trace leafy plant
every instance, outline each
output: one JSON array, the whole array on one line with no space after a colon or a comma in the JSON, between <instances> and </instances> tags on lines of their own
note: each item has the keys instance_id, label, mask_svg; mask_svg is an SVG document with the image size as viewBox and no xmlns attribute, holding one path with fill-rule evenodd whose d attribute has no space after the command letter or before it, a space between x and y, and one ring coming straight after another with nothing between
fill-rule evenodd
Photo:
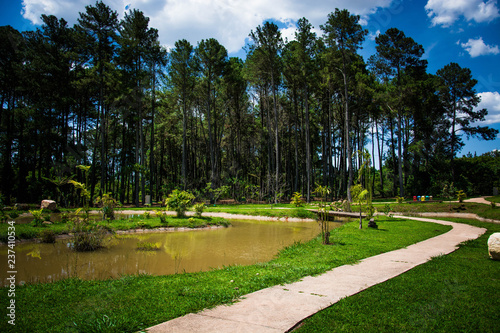
<instances>
[{"instance_id":1,"label":"leafy plant","mask_svg":"<svg viewBox=\"0 0 500 333\"><path fill-rule=\"evenodd\" d=\"M461 203L463 203L463 201L466 197L466 195L464 191L463 190L459 190L456 192L457 200Z\"/></svg>"},{"instance_id":2,"label":"leafy plant","mask_svg":"<svg viewBox=\"0 0 500 333\"><path fill-rule=\"evenodd\" d=\"M41 210L30 210L29 212L32 214L33 218L33 219L32 223L36 226L41 226L43 222L43 209L39 209Z\"/></svg>"},{"instance_id":3,"label":"leafy plant","mask_svg":"<svg viewBox=\"0 0 500 333\"><path fill-rule=\"evenodd\" d=\"M362 229L362 211L361 207L363 202L366 201L368 194L368 190L363 188L361 184L356 184L351 187L351 194L353 198L354 199L358 202L360 209L359 211L360 215L359 229Z\"/></svg>"},{"instance_id":4,"label":"leafy plant","mask_svg":"<svg viewBox=\"0 0 500 333\"><path fill-rule=\"evenodd\" d=\"M14 207L12 211L10 213L9 211L9 216L11 219L15 219L18 218L20 214L18 213L17 208L18 207Z\"/></svg>"},{"instance_id":5,"label":"leafy plant","mask_svg":"<svg viewBox=\"0 0 500 333\"><path fill-rule=\"evenodd\" d=\"M391 208L390 204L385 204L384 209L384 214L389 217L391 217L392 216L391 212L392 208Z\"/></svg>"},{"instance_id":6,"label":"leafy plant","mask_svg":"<svg viewBox=\"0 0 500 333\"><path fill-rule=\"evenodd\" d=\"M302 207L305 203L303 199L302 200L302 195L301 193L297 191L298 192L293 193L291 202L290 203L294 205L296 207Z\"/></svg>"},{"instance_id":7,"label":"leafy plant","mask_svg":"<svg viewBox=\"0 0 500 333\"><path fill-rule=\"evenodd\" d=\"M168 225L167 219L166 216L162 210L157 210L155 214L157 218L159 218L162 225Z\"/></svg>"},{"instance_id":8,"label":"leafy plant","mask_svg":"<svg viewBox=\"0 0 500 333\"><path fill-rule=\"evenodd\" d=\"M61 216L61 220L60 218L61 223L68 223L70 221L69 214L67 213L62 213Z\"/></svg>"},{"instance_id":9,"label":"leafy plant","mask_svg":"<svg viewBox=\"0 0 500 333\"><path fill-rule=\"evenodd\" d=\"M144 211L143 217L146 219L150 219L151 217L151 213L147 211L145 213Z\"/></svg>"},{"instance_id":10,"label":"leafy plant","mask_svg":"<svg viewBox=\"0 0 500 333\"><path fill-rule=\"evenodd\" d=\"M118 201L111 196L111 193L105 193L101 197L97 197L94 201L94 203L100 206L102 206L103 218L103 219L107 219L114 220L115 218L115 208L119 205Z\"/></svg>"},{"instance_id":11,"label":"leafy plant","mask_svg":"<svg viewBox=\"0 0 500 333\"><path fill-rule=\"evenodd\" d=\"M45 229L47 230L43 230L40 235L42 244L43 243L55 243L56 239L56 235L53 230Z\"/></svg>"},{"instance_id":12,"label":"leafy plant","mask_svg":"<svg viewBox=\"0 0 500 333\"><path fill-rule=\"evenodd\" d=\"M205 204L203 203L197 203L199 204L195 204L193 208L194 208L196 218L197 217L201 217L203 212L205 209Z\"/></svg>"},{"instance_id":13,"label":"leafy plant","mask_svg":"<svg viewBox=\"0 0 500 333\"><path fill-rule=\"evenodd\" d=\"M405 199L404 197L396 196L396 202L399 204L403 204Z\"/></svg>"},{"instance_id":14,"label":"leafy plant","mask_svg":"<svg viewBox=\"0 0 500 333\"><path fill-rule=\"evenodd\" d=\"M453 183L450 184L446 183L445 184L441 192L441 196L448 199L450 201L453 197L456 191Z\"/></svg>"},{"instance_id":15,"label":"leafy plant","mask_svg":"<svg viewBox=\"0 0 500 333\"><path fill-rule=\"evenodd\" d=\"M78 209L76 212L76 216L72 221L72 226L71 231L73 234L73 249L77 251L93 251L104 246L104 242L107 231L101 226L100 226L89 218L89 210L90 194L87 189L88 179L88 171L90 170L90 166L79 165L78 168L84 172L85 178L85 184L70 180L70 182L76 189L80 190L80 196L83 201L84 205L83 209L84 213L82 217L78 216L83 208Z\"/></svg>"},{"instance_id":16,"label":"leafy plant","mask_svg":"<svg viewBox=\"0 0 500 333\"><path fill-rule=\"evenodd\" d=\"M226 196L229 192L231 187L227 186L222 186L218 188L212 188L212 184L210 181L206 186L205 190L209 193L211 198L211 202L215 203L221 197Z\"/></svg>"},{"instance_id":17,"label":"leafy plant","mask_svg":"<svg viewBox=\"0 0 500 333\"><path fill-rule=\"evenodd\" d=\"M173 210L177 213L177 217L184 217L187 210L193 205L193 201L195 198L193 194L189 192L185 191L180 191L176 189L165 199L165 204L167 208Z\"/></svg>"},{"instance_id":18,"label":"leafy plant","mask_svg":"<svg viewBox=\"0 0 500 333\"><path fill-rule=\"evenodd\" d=\"M73 234L73 239L72 241L74 250L83 252L86 251L93 251L98 249L104 246L104 242L107 231L103 227L98 225L92 221L90 221L87 217L81 218L77 216L77 217L72 220L73 225L71 231Z\"/></svg>"}]
</instances>

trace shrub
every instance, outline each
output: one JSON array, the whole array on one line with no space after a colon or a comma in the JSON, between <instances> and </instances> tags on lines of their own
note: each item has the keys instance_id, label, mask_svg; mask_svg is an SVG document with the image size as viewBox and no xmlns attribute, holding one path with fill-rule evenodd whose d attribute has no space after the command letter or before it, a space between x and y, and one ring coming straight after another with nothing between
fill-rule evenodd
<instances>
[{"instance_id":1,"label":"shrub","mask_svg":"<svg viewBox=\"0 0 500 333\"><path fill-rule=\"evenodd\" d=\"M73 226L71 230L74 236L73 239L73 249L77 251L93 251L98 249L104 246L104 242L106 234L106 230L102 227L90 221L87 217L82 219L77 216L73 221Z\"/></svg>"},{"instance_id":2,"label":"shrub","mask_svg":"<svg viewBox=\"0 0 500 333\"><path fill-rule=\"evenodd\" d=\"M51 244L55 243L56 239L56 235L54 232L54 231L46 229L47 230L43 230L40 235L42 244L43 243L51 243Z\"/></svg>"},{"instance_id":3,"label":"shrub","mask_svg":"<svg viewBox=\"0 0 500 333\"><path fill-rule=\"evenodd\" d=\"M28 211L32 214L33 218L33 220L32 222L35 226L39 226L42 225L43 221L42 214L43 214L43 210L41 209L39 210L32 210Z\"/></svg>"},{"instance_id":4,"label":"shrub","mask_svg":"<svg viewBox=\"0 0 500 333\"><path fill-rule=\"evenodd\" d=\"M297 191L298 192L293 193L291 203L292 204L296 207L300 207L304 205L304 200L302 200L302 195L301 193Z\"/></svg>"},{"instance_id":5,"label":"shrub","mask_svg":"<svg viewBox=\"0 0 500 333\"><path fill-rule=\"evenodd\" d=\"M396 200L398 204L403 204L405 199L404 197L396 196Z\"/></svg>"},{"instance_id":6,"label":"shrub","mask_svg":"<svg viewBox=\"0 0 500 333\"><path fill-rule=\"evenodd\" d=\"M143 217L146 219L150 219L151 217L151 216L150 212L146 211L145 213L144 211Z\"/></svg>"},{"instance_id":7,"label":"shrub","mask_svg":"<svg viewBox=\"0 0 500 333\"><path fill-rule=\"evenodd\" d=\"M9 217L12 219L17 219L15 218L19 217L19 214L16 208L15 210L13 210L9 213Z\"/></svg>"},{"instance_id":8,"label":"shrub","mask_svg":"<svg viewBox=\"0 0 500 333\"><path fill-rule=\"evenodd\" d=\"M194 205L195 216L197 217L201 217L203 212L205 208L205 204L203 203L199 203Z\"/></svg>"},{"instance_id":9,"label":"shrub","mask_svg":"<svg viewBox=\"0 0 500 333\"><path fill-rule=\"evenodd\" d=\"M461 204L463 201L466 197L466 195L464 191L462 190L460 190L456 192L457 199Z\"/></svg>"},{"instance_id":10,"label":"shrub","mask_svg":"<svg viewBox=\"0 0 500 333\"><path fill-rule=\"evenodd\" d=\"M101 197L97 197L94 203L98 205L102 206L102 210L104 215L102 219L107 219L114 220L115 218L115 213L114 209L119 205L117 200L112 197L110 193L106 193Z\"/></svg>"},{"instance_id":11,"label":"shrub","mask_svg":"<svg viewBox=\"0 0 500 333\"><path fill-rule=\"evenodd\" d=\"M180 191L176 189L165 199L165 204L168 209L172 209L177 213L177 217L184 217L187 210L193 205L193 201L195 198L195 196L189 192L185 191Z\"/></svg>"},{"instance_id":12,"label":"shrub","mask_svg":"<svg viewBox=\"0 0 500 333\"><path fill-rule=\"evenodd\" d=\"M62 213L61 216L61 223L68 223L70 221L69 214L67 213Z\"/></svg>"},{"instance_id":13,"label":"shrub","mask_svg":"<svg viewBox=\"0 0 500 333\"><path fill-rule=\"evenodd\" d=\"M155 212L155 214L157 218L159 218L162 225L168 225L167 219L163 211L159 210Z\"/></svg>"}]
</instances>

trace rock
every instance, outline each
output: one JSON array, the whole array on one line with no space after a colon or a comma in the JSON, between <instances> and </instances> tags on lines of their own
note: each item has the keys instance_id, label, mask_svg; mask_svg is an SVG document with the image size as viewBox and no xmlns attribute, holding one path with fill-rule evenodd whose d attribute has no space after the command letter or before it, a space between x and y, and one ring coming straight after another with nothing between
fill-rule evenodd
<instances>
[{"instance_id":1,"label":"rock","mask_svg":"<svg viewBox=\"0 0 500 333\"><path fill-rule=\"evenodd\" d=\"M53 223L49 221L45 221L41 224L48 225L54 224Z\"/></svg>"},{"instance_id":2,"label":"rock","mask_svg":"<svg viewBox=\"0 0 500 333\"><path fill-rule=\"evenodd\" d=\"M57 205L55 201L51 200L42 200L40 209L45 209L52 210L52 211L57 209Z\"/></svg>"},{"instance_id":3,"label":"rock","mask_svg":"<svg viewBox=\"0 0 500 333\"><path fill-rule=\"evenodd\" d=\"M372 218L369 220L368 227L373 228L378 228L378 226L375 222L373 218Z\"/></svg>"},{"instance_id":4,"label":"rock","mask_svg":"<svg viewBox=\"0 0 500 333\"><path fill-rule=\"evenodd\" d=\"M489 237L488 242L488 249L490 257L494 260L500 260L500 233L494 233Z\"/></svg>"},{"instance_id":5,"label":"rock","mask_svg":"<svg viewBox=\"0 0 500 333\"><path fill-rule=\"evenodd\" d=\"M30 209L29 204L22 203L17 203L15 206L17 207L17 211L18 210L26 211Z\"/></svg>"}]
</instances>

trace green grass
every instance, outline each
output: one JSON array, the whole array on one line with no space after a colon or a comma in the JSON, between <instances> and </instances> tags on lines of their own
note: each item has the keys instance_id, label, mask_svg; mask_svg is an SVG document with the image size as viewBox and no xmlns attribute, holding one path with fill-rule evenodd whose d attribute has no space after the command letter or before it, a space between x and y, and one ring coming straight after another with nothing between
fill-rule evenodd
<instances>
[{"instance_id":1,"label":"green grass","mask_svg":"<svg viewBox=\"0 0 500 333\"><path fill-rule=\"evenodd\" d=\"M448 212L457 213L474 213L483 218L500 220L500 207L493 208L489 205L476 203L462 203L462 204L455 202L451 203L447 202L437 203L429 203L401 204L395 203L389 204L392 212L414 214L428 212L440 212L444 213ZM384 211L385 204L374 204L375 208L380 212ZM359 211L359 206L353 204L352 211ZM363 211L365 208L363 205Z\"/></svg>"},{"instance_id":2,"label":"green grass","mask_svg":"<svg viewBox=\"0 0 500 333\"><path fill-rule=\"evenodd\" d=\"M237 214L257 216L276 217L285 219L288 218L305 218L314 219L316 218L316 214L307 210L307 208L315 208L311 205L307 205L303 207L295 207L292 205L287 204L269 205L250 204L250 205L244 204L246 205L229 205L211 206L206 208L205 212L222 212L232 214Z\"/></svg>"},{"instance_id":3,"label":"green grass","mask_svg":"<svg viewBox=\"0 0 500 333\"><path fill-rule=\"evenodd\" d=\"M110 231L140 229L151 229L163 227L177 227L200 228L212 225L218 225L227 226L231 224L223 218L215 217L192 217L180 218L164 215L166 223L162 223L159 217L146 218L143 216L136 217L129 219L118 219L110 221L98 221L97 223L103 226ZM71 231L72 223L56 223L51 225L46 225L37 227L30 224L16 224L16 239L32 239L41 237L43 230L51 230L57 235L67 234ZM0 242L6 243L8 238L8 225L3 222L0 226Z\"/></svg>"},{"instance_id":4,"label":"green grass","mask_svg":"<svg viewBox=\"0 0 500 333\"><path fill-rule=\"evenodd\" d=\"M353 263L364 258L403 247L447 231L450 227L423 222L382 218L378 218L379 229L358 229L358 222L352 222L332 231L331 241L335 244L327 246L322 245L319 237L305 243L296 243L282 250L276 258L268 262L249 266L232 266L206 272L161 276L126 276L117 279L102 281L84 281L76 279L70 279L53 283L28 285L16 287L16 327L11 327L3 319L0 323L0 332L28 331L35 332L134 332L177 317L221 304L232 302L242 295L274 285L296 281L302 277L319 274L334 267ZM1 297L0 306L5 309L8 301L7 297ZM4 287L1 292L7 292Z\"/></svg>"},{"instance_id":5,"label":"green grass","mask_svg":"<svg viewBox=\"0 0 500 333\"><path fill-rule=\"evenodd\" d=\"M500 225L460 219L445 219L487 228L486 234L475 240L464 242L457 251L445 256L440 256L397 277L368 289L356 295L344 299L306 320L296 332L499 332L500 314L500 262L489 259L487 248L487 239L494 232L500 232Z\"/></svg>"},{"instance_id":6,"label":"green grass","mask_svg":"<svg viewBox=\"0 0 500 333\"><path fill-rule=\"evenodd\" d=\"M498 195L496 196L486 197L485 199L488 201L498 203L500 203L500 195Z\"/></svg>"}]
</instances>

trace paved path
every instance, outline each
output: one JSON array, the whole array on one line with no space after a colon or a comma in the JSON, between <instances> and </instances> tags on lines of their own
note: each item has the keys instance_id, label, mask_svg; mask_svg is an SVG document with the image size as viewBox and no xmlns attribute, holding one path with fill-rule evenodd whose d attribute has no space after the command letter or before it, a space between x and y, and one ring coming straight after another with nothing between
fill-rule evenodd
<instances>
[{"instance_id":1,"label":"paved path","mask_svg":"<svg viewBox=\"0 0 500 333\"><path fill-rule=\"evenodd\" d=\"M491 205L491 202L485 199L487 197L477 197L479 198L475 198L465 199L464 202L468 202L479 203L489 205ZM496 206L500 206L500 204L498 203L496 203Z\"/></svg>"},{"instance_id":2,"label":"paved path","mask_svg":"<svg viewBox=\"0 0 500 333\"><path fill-rule=\"evenodd\" d=\"M453 252L461 242L479 237L487 230L469 225L431 219L397 216L399 218L406 218L443 224L453 226L452 230L446 233L404 248L364 259L357 264L341 266L315 277L305 277L301 281L285 285L280 285L268 288L246 295L237 303L230 305L223 305L194 314L189 314L149 328L147 332L256 332L260 333L273 332L285 332L307 317L327 307L343 298L353 295L361 291L399 275L427 261L436 256Z\"/></svg>"}]
</instances>

